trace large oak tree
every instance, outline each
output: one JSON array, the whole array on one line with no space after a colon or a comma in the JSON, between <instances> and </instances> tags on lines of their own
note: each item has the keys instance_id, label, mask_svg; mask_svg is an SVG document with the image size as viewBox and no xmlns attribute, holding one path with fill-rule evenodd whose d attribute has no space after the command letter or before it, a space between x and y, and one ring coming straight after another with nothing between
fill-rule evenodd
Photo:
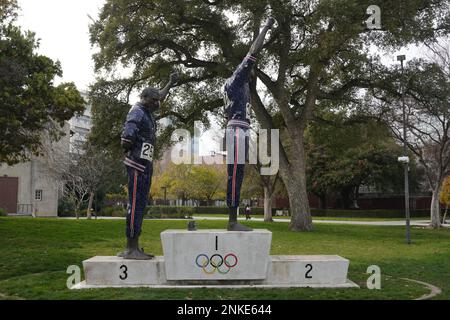
<instances>
[{"instance_id":1,"label":"large oak tree","mask_svg":"<svg viewBox=\"0 0 450 320\"><path fill-rule=\"evenodd\" d=\"M161 111L160 117L171 116L174 126L190 126L193 121L205 119L206 110L221 114L221 87L248 51L249 45L269 15L275 17L277 25L270 35L260 59L256 73L263 86L251 85L252 107L263 129L281 128L280 175L288 193L292 215L290 230L313 230L306 185L306 158L304 146L304 134L318 106L348 103L358 99L358 89L384 84L382 79L373 80L372 76L380 66L379 57L369 54L369 45L381 48L397 48L411 43L431 40L447 32L449 21L448 1L435 0L393 1L370 0L366 1L264 0L260 1L206 0L143 1L139 0L108 0L102 9L98 19L90 28L92 44L100 48L94 58L97 70L102 77L93 89L93 93L103 92L103 97L115 98L122 104L128 104L130 93L150 83L156 85L167 78L172 69L177 68L182 74L181 86ZM373 4L380 6L383 30L368 31L364 22L367 18L366 9ZM121 67L131 71L130 77L120 77L116 72ZM105 115L111 112L106 106L99 111ZM123 119L113 122L119 126Z\"/></svg>"}]
</instances>

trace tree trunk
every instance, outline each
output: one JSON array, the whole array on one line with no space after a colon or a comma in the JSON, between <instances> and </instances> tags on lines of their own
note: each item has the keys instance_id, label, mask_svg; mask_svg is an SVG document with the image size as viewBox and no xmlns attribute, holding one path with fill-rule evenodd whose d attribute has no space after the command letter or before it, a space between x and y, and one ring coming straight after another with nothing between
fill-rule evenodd
<instances>
[{"instance_id":1,"label":"tree trunk","mask_svg":"<svg viewBox=\"0 0 450 320\"><path fill-rule=\"evenodd\" d=\"M319 202L319 209L324 210L328 209L327 208L327 198L325 194L320 194L319 196L318 194Z\"/></svg>"},{"instance_id":2,"label":"tree trunk","mask_svg":"<svg viewBox=\"0 0 450 320\"><path fill-rule=\"evenodd\" d=\"M284 168L280 170L281 175L287 191L289 198L291 218L290 227L291 231L312 231L313 229L306 184L305 170L302 169L303 161L300 155L297 160L290 164L290 171L285 172Z\"/></svg>"},{"instance_id":3,"label":"tree trunk","mask_svg":"<svg viewBox=\"0 0 450 320\"><path fill-rule=\"evenodd\" d=\"M309 200L307 192L306 177L306 168L303 143L302 139L298 139L301 141L296 141L295 150L295 159L292 159L290 163L287 163L280 159L280 175L282 179L289 197L291 220L289 228L293 231L313 231L312 219L309 204Z\"/></svg>"},{"instance_id":4,"label":"tree trunk","mask_svg":"<svg viewBox=\"0 0 450 320\"><path fill-rule=\"evenodd\" d=\"M273 222L272 215L272 210L273 192L272 193L268 186L264 186L264 221L267 222Z\"/></svg>"},{"instance_id":5,"label":"tree trunk","mask_svg":"<svg viewBox=\"0 0 450 320\"><path fill-rule=\"evenodd\" d=\"M437 186L433 191L431 205L431 227L435 229L439 229L441 226L440 213L439 194L442 183L438 183Z\"/></svg>"},{"instance_id":6,"label":"tree trunk","mask_svg":"<svg viewBox=\"0 0 450 320\"><path fill-rule=\"evenodd\" d=\"M294 182L288 189L289 200L290 204L290 208L292 217L291 218L290 229L293 231L313 231L312 220L306 190L301 187L292 190L293 185L298 183Z\"/></svg>"},{"instance_id":7,"label":"tree trunk","mask_svg":"<svg viewBox=\"0 0 450 320\"><path fill-rule=\"evenodd\" d=\"M346 210L350 208L350 197L351 189L347 188L343 188L340 193L341 195L341 207Z\"/></svg>"},{"instance_id":8,"label":"tree trunk","mask_svg":"<svg viewBox=\"0 0 450 320\"><path fill-rule=\"evenodd\" d=\"M442 222L444 224L446 224L446 217L448 209L448 205L446 205L446 206Z\"/></svg>"},{"instance_id":9,"label":"tree trunk","mask_svg":"<svg viewBox=\"0 0 450 320\"><path fill-rule=\"evenodd\" d=\"M352 195L351 199L352 203L351 205L351 209L359 209L358 201L359 193L359 186L355 186L352 191Z\"/></svg>"},{"instance_id":10,"label":"tree trunk","mask_svg":"<svg viewBox=\"0 0 450 320\"><path fill-rule=\"evenodd\" d=\"M91 219L92 217L91 210L93 202L94 196L94 192L90 192L88 205L87 212L87 219Z\"/></svg>"},{"instance_id":11,"label":"tree trunk","mask_svg":"<svg viewBox=\"0 0 450 320\"><path fill-rule=\"evenodd\" d=\"M306 179L305 152L303 142L304 127L297 130L295 134L290 136L291 142L293 142L292 149L293 157L289 158L280 140L279 169L280 175L288 193L290 205L291 221L290 226L290 230L295 231L311 231L313 228L307 192ZM271 116L265 108L256 90L256 80L251 84L252 96L252 104L258 121L262 124L262 128L269 129L274 128ZM312 106L311 101L309 101Z\"/></svg>"},{"instance_id":12,"label":"tree trunk","mask_svg":"<svg viewBox=\"0 0 450 320\"><path fill-rule=\"evenodd\" d=\"M76 204L75 211L76 219L79 219L80 205L81 204Z\"/></svg>"}]
</instances>

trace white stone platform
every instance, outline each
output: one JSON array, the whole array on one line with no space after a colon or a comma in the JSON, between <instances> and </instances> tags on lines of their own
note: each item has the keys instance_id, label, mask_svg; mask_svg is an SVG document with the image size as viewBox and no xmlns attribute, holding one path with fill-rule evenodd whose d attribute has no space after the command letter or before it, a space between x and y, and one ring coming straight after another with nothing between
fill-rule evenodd
<instances>
[{"instance_id":1,"label":"white stone platform","mask_svg":"<svg viewBox=\"0 0 450 320\"><path fill-rule=\"evenodd\" d=\"M103 257L99 256L83 261L86 280L71 288L78 289L118 287L179 288L271 288L305 287L320 288L342 288L359 287L347 278L349 260L337 256L270 256L267 268L268 272L264 280L235 280L203 281L171 281L166 279L164 257L158 256L152 260L127 260L117 257Z\"/></svg>"},{"instance_id":2,"label":"white stone platform","mask_svg":"<svg viewBox=\"0 0 450 320\"><path fill-rule=\"evenodd\" d=\"M164 255L167 280L262 280L266 279L272 237L272 233L267 230L256 230L249 232L241 232L222 230L200 230L196 231L174 230L168 230L161 233L162 246Z\"/></svg>"},{"instance_id":3,"label":"white stone platform","mask_svg":"<svg viewBox=\"0 0 450 320\"><path fill-rule=\"evenodd\" d=\"M298 256L269 256L272 234L266 230L256 230L249 232L232 232L224 230L202 230L196 231L174 230L168 230L161 233L164 257L158 256L151 260L128 260L117 257L105 257L99 256L83 261L86 280L71 288L78 289L116 287L182 288L276 288L299 287L338 288L359 287L347 279L349 260L336 255Z\"/></svg>"},{"instance_id":4,"label":"white stone platform","mask_svg":"<svg viewBox=\"0 0 450 320\"><path fill-rule=\"evenodd\" d=\"M151 260L127 260L119 257L111 256L96 256L83 262L86 284L97 286L108 285L115 286L150 285L155 285L165 283L166 281L164 266L164 257L158 256Z\"/></svg>"},{"instance_id":5,"label":"white stone platform","mask_svg":"<svg viewBox=\"0 0 450 320\"><path fill-rule=\"evenodd\" d=\"M266 282L272 284L284 284L288 285L293 284L306 285L321 285L328 286L341 285L346 283L349 264L349 260L336 255L317 255L313 256L271 256L271 262L269 265L269 269Z\"/></svg>"}]
</instances>

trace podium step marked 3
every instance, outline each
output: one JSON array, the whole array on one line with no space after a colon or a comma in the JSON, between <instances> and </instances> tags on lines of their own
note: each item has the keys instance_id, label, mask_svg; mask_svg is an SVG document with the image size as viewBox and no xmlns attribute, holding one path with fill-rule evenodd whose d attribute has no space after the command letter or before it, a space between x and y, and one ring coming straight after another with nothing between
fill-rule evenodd
<instances>
[{"instance_id":1,"label":"podium step marked 3","mask_svg":"<svg viewBox=\"0 0 450 320\"><path fill-rule=\"evenodd\" d=\"M304 287L323 287L336 288L359 287L347 279L349 260L336 255L298 256L269 256L272 234L269 230L255 230L251 232L232 232L224 230L202 230L196 231L174 230L168 230L161 233L164 257L159 256L151 260L127 260L117 257L105 257L99 256L83 261L85 280L71 289L78 289L116 287L188 288L210 287L215 288L232 288L259 287L263 288Z\"/></svg>"}]
</instances>

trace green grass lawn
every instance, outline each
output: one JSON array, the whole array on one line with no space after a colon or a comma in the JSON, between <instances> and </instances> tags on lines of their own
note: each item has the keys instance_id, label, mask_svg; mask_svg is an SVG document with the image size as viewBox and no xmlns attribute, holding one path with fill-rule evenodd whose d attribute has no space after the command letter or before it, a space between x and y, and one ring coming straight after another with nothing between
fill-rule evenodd
<instances>
[{"instance_id":1,"label":"green grass lawn","mask_svg":"<svg viewBox=\"0 0 450 320\"><path fill-rule=\"evenodd\" d=\"M124 247L124 220L78 220L17 218L0 218L0 299L222 299L415 299L430 291L421 286L401 279L406 278L425 281L441 288L443 293L434 299L450 299L450 230L433 230L413 228L412 233L413 244L409 246L404 244L405 233L403 227L331 225L316 224L314 232L304 233L289 232L286 224L257 222L253 221L246 223L254 228L264 228L273 231L271 255L334 254L350 259L349 278L360 285L361 289L315 289L307 288L285 289L151 289L147 288L123 289L67 290L66 285L67 275L66 270L69 265L81 265L82 261L96 255L114 255ZM188 221L145 220L141 244L149 252L162 256L160 233L167 229L179 228L184 229ZM365 272L370 265L379 265L382 272L382 290L368 290L365 286L368 276ZM225 229L225 221L197 221L200 229Z\"/></svg>"}]
</instances>

